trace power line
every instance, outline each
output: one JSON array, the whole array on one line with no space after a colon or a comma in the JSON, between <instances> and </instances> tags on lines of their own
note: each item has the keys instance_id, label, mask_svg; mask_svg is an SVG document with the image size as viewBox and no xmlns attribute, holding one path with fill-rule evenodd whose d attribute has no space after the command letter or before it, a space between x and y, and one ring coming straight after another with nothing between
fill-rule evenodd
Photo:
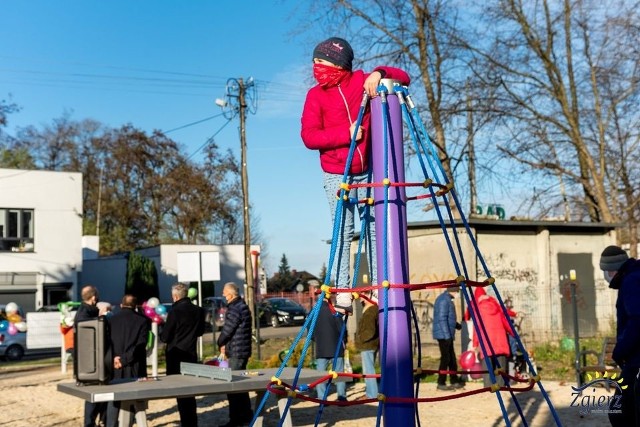
<instances>
[{"instance_id":1,"label":"power line","mask_svg":"<svg viewBox=\"0 0 640 427\"><path fill-rule=\"evenodd\" d=\"M232 121L229 119L211 136L198 148L190 155L185 160L189 160L194 156L201 150L212 142L217 134L218 134Z\"/></svg>"},{"instance_id":2,"label":"power line","mask_svg":"<svg viewBox=\"0 0 640 427\"><path fill-rule=\"evenodd\" d=\"M166 131L162 131L162 133L167 134L171 132L189 127L194 125L199 124L212 119L219 117L223 115L223 113L219 113L219 114L202 119L197 121L180 126Z\"/></svg>"}]
</instances>

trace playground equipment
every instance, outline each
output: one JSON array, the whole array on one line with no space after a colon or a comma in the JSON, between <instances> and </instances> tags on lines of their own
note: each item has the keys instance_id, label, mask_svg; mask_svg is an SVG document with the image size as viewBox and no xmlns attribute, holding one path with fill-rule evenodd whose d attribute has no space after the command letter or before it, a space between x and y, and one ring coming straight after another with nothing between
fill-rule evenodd
<instances>
[{"instance_id":1,"label":"playground equipment","mask_svg":"<svg viewBox=\"0 0 640 427\"><path fill-rule=\"evenodd\" d=\"M380 376L380 392L377 399L366 399L353 402L327 401L328 386L323 397L312 398L307 393L321 382L331 383L349 378L361 378L374 376L329 371L326 376L310 384L299 384L297 375L291 384L284 383L276 373L267 387L268 392L288 398L286 409L295 398L316 402L318 407L315 425L319 425L325 405L345 406L377 402L377 424L411 426L419 424L417 407L420 403L468 396L473 394L490 392L495 394L506 426L512 425L501 393L509 393L524 426L528 424L515 393L531 390L537 385L557 426L561 423L509 315L493 278L482 256L465 217L453 184L448 178L406 87L388 79L383 79L378 89L379 96L371 100L364 94L355 128L358 129L368 103L371 107L372 161L372 178L369 183L356 185L373 188L374 199L356 200L349 197L349 191L356 187L348 184L347 165L339 193L327 272L321 291L328 296L333 293L351 292L355 298L366 298L364 293L371 290L378 292L380 335ZM506 366L501 366L489 356L494 353L490 342L479 341L483 358L488 361L492 386L445 397L419 398L420 377L426 373L438 373L421 368L421 345L417 345L418 353L415 361L412 355L412 322L416 331L420 330L411 298L411 291L459 287L468 308L477 335L487 336L473 291L475 287L491 288L510 326L520 354L531 375L527 378L510 377ZM371 286L353 288L341 282L334 288L329 286L336 248L339 240L342 208L345 203L364 204L375 209L377 276ZM419 199L430 201L441 225L443 238L449 251L456 279L429 283L409 284L406 204ZM425 180L419 182L405 182L404 172L403 117ZM319 298L292 344L292 349L304 339L298 372L302 369L323 298ZM463 254L458 227L465 229L478 262L486 279L482 281L472 280ZM410 187L423 189L423 193L408 198L405 190ZM355 143L354 133L347 163L349 165L353 156ZM287 366L291 352L283 355L281 370ZM262 410L266 401L266 394L256 411L256 418ZM362 237L370 224L362 220ZM354 271L359 271L360 255L355 260ZM457 211L461 219L454 220L452 205ZM363 238L359 240L358 254L362 254ZM476 369L475 361L467 366Z\"/></svg>"}]
</instances>

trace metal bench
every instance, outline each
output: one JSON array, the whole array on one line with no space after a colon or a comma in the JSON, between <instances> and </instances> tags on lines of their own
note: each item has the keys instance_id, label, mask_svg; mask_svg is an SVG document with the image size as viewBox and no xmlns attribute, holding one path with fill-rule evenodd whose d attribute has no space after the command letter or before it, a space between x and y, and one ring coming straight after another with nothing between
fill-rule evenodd
<instances>
[{"instance_id":1,"label":"metal bench","mask_svg":"<svg viewBox=\"0 0 640 427\"><path fill-rule=\"evenodd\" d=\"M604 337L600 352L592 350L584 350L580 352L580 378L581 382L579 386L584 385L584 377L587 372L613 373L620 374L621 370L612 358L612 354L616 344L616 337ZM597 364L587 364L587 356L590 355L597 357Z\"/></svg>"}]
</instances>

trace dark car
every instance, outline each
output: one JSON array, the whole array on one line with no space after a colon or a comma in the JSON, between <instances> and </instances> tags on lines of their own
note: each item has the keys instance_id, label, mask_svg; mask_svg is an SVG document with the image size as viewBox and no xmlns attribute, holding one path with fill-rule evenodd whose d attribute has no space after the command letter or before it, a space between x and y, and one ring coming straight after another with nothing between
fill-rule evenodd
<instances>
[{"instance_id":1,"label":"dark car","mask_svg":"<svg viewBox=\"0 0 640 427\"><path fill-rule=\"evenodd\" d=\"M223 326L227 309L227 305L226 298L222 297L207 297L202 300L202 306L205 310L206 313L205 318L207 326L215 326L217 330L221 330L222 326Z\"/></svg>"},{"instance_id":2,"label":"dark car","mask_svg":"<svg viewBox=\"0 0 640 427\"><path fill-rule=\"evenodd\" d=\"M259 316L261 324L269 324L274 327L278 327L282 325L300 325L304 324L307 314L307 313L304 307L296 302L287 298L267 298L260 303L259 308Z\"/></svg>"}]
</instances>

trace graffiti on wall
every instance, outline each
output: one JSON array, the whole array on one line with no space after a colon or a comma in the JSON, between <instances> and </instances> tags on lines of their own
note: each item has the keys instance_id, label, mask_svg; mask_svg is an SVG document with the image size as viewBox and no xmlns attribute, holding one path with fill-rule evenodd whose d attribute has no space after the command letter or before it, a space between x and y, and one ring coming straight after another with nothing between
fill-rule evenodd
<instances>
[{"instance_id":1,"label":"graffiti on wall","mask_svg":"<svg viewBox=\"0 0 640 427\"><path fill-rule=\"evenodd\" d=\"M519 283L525 283L535 285L538 281L538 272L529 266L519 266L516 260L510 259L506 253L500 253L496 255L490 255L484 259L490 273L497 281ZM479 277L486 277L483 270L479 267L477 273Z\"/></svg>"},{"instance_id":2,"label":"graffiti on wall","mask_svg":"<svg viewBox=\"0 0 640 427\"><path fill-rule=\"evenodd\" d=\"M411 293L412 301L417 317L420 330L429 332L432 328L433 318L433 305L436 297L443 291L440 290L426 289ZM441 273L427 272L420 274L412 273L410 279L410 283L435 283L455 279L456 275L452 273Z\"/></svg>"},{"instance_id":3,"label":"graffiti on wall","mask_svg":"<svg viewBox=\"0 0 640 427\"><path fill-rule=\"evenodd\" d=\"M505 252L486 256L485 262L491 275L495 280L503 300L510 299L514 306L514 310L523 315L530 315L535 312L538 304L538 272L528 265L520 265L517 260L511 258ZM477 273L479 278L485 278L486 276L480 265Z\"/></svg>"}]
</instances>

